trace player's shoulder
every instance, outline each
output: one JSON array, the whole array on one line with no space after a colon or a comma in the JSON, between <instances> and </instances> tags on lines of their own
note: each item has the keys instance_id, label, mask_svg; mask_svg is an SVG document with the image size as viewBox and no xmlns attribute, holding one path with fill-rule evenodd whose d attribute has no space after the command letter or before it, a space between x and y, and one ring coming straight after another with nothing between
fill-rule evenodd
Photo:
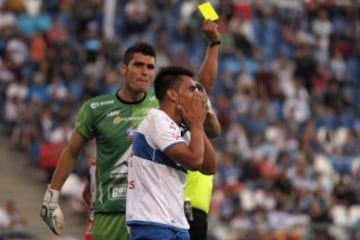
<instances>
[{"instance_id":1,"label":"player's shoulder","mask_svg":"<svg viewBox=\"0 0 360 240\"><path fill-rule=\"evenodd\" d=\"M153 125L155 123L159 122L162 118L163 115L161 110L160 110L156 108L150 108L140 125L149 125L147 124Z\"/></svg>"},{"instance_id":2,"label":"player's shoulder","mask_svg":"<svg viewBox=\"0 0 360 240\"><path fill-rule=\"evenodd\" d=\"M147 117L149 120L149 122L151 122L156 125L164 127L171 126L178 128L177 124L175 123L173 119L171 119L169 115L165 112L157 108L154 108L150 110L147 116Z\"/></svg>"},{"instance_id":3,"label":"player's shoulder","mask_svg":"<svg viewBox=\"0 0 360 240\"><path fill-rule=\"evenodd\" d=\"M111 100L116 98L116 97L115 93L106 93L108 94L104 94L93 97L87 100L87 102L100 102L106 100Z\"/></svg>"},{"instance_id":4,"label":"player's shoulder","mask_svg":"<svg viewBox=\"0 0 360 240\"><path fill-rule=\"evenodd\" d=\"M167 116L166 113L161 110L157 108L152 108L154 109L150 109L147 116L149 118L165 118Z\"/></svg>"}]
</instances>

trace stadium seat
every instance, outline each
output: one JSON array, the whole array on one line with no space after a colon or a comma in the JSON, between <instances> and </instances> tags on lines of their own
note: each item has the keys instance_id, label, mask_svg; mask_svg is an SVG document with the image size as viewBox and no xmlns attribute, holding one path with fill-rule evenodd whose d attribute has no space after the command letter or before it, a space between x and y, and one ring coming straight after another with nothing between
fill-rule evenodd
<instances>
[{"instance_id":1,"label":"stadium seat","mask_svg":"<svg viewBox=\"0 0 360 240\"><path fill-rule=\"evenodd\" d=\"M355 158L352 162L351 167L352 171L352 174L356 174L355 173L360 166L360 158Z\"/></svg>"},{"instance_id":2,"label":"stadium seat","mask_svg":"<svg viewBox=\"0 0 360 240\"><path fill-rule=\"evenodd\" d=\"M240 191L239 196L241 202L241 206L243 210L248 211L250 211L254 209L255 205L254 197L254 193L250 190L245 188L244 189Z\"/></svg>"},{"instance_id":3,"label":"stadium seat","mask_svg":"<svg viewBox=\"0 0 360 240\"><path fill-rule=\"evenodd\" d=\"M326 157L327 156L321 155L323 154L318 154L315 158L315 162L314 166L315 170L320 172L325 175L328 176L334 173L334 171L333 167L329 161Z\"/></svg>"},{"instance_id":4,"label":"stadium seat","mask_svg":"<svg viewBox=\"0 0 360 240\"><path fill-rule=\"evenodd\" d=\"M350 205L349 212L349 222L350 226L354 225L356 223L360 220L360 205L352 205L351 207Z\"/></svg>"},{"instance_id":5,"label":"stadium seat","mask_svg":"<svg viewBox=\"0 0 360 240\"><path fill-rule=\"evenodd\" d=\"M348 226L349 222L349 217L348 210L345 205L336 204L338 205L334 205L331 209L331 215L333 219L334 224L338 226Z\"/></svg>"}]
</instances>

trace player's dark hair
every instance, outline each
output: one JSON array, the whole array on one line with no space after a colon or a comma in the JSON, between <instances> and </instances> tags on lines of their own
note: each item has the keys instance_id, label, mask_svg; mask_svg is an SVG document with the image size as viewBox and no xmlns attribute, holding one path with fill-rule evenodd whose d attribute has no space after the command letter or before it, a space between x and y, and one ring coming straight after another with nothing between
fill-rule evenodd
<instances>
[{"instance_id":1,"label":"player's dark hair","mask_svg":"<svg viewBox=\"0 0 360 240\"><path fill-rule=\"evenodd\" d=\"M192 71L182 67L178 66L167 66L169 67L165 67L161 68L155 78L154 83L154 89L156 98L161 102L166 94L166 91L171 88L175 88L176 89L180 84L182 80L182 77L185 76L193 77L193 73Z\"/></svg>"},{"instance_id":2,"label":"player's dark hair","mask_svg":"<svg viewBox=\"0 0 360 240\"><path fill-rule=\"evenodd\" d=\"M126 50L124 55L123 62L126 65L128 65L132 58L135 53L140 53L144 55L150 56L156 58L156 53L154 48L150 44L143 42L138 42Z\"/></svg>"}]
</instances>

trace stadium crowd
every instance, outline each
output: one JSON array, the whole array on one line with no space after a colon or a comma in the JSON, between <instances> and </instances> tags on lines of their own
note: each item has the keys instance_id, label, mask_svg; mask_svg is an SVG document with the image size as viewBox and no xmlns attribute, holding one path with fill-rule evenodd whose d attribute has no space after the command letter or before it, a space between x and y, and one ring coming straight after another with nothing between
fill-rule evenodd
<instances>
[{"instance_id":1,"label":"stadium crowd","mask_svg":"<svg viewBox=\"0 0 360 240\"><path fill-rule=\"evenodd\" d=\"M218 21L221 31L221 46L218 77L210 97L222 125L223 133L215 142L219 159L211 208L209 239L355 239L360 236L360 47L360 2L356 0L221 0L212 2L221 17ZM76 1L66 0L0 0L0 108L1 124L5 125L10 139L29 156L29 160L36 166L42 168L51 176L60 152L70 133L79 105L90 97L117 90L121 80L118 70L121 52L136 41L146 41L154 45L157 51L157 67L175 64L197 70L203 57L203 50L207 43L200 34L202 19L196 8L197 1L165 0L81 0ZM82 176L88 165L97 156L92 145L82 155L82 159L73 176ZM73 196L80 191L69 186L67 193ZM76 209L82 211L82 207L76 204Z\"/></svg>"}]
</instances>

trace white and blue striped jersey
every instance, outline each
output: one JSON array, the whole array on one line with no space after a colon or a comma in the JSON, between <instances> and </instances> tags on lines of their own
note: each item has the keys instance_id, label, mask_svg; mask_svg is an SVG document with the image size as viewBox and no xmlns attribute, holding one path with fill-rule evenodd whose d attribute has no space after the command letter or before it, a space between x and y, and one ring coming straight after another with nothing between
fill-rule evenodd
<instances>
[{"instance_id":1,"label":"white and blue striped jersey","mask_svg":"<svg viewBox=\"0 0 360 240\"><path fill-rule=\"evenodd\" d=\"M183 210L183 193L185 184L186 170L184 167L168 158L164 153L176 144L189 144L181 135L181 130L177 124L164 112L158 109L152 109L140 124L135 135L133 146L133 153L130 159L128 173L128 183L126 213L126 221L128 225L140 224L157 226L171 228L181 231L186 231L190 229Z\"/></svg>"}]
</instances>

